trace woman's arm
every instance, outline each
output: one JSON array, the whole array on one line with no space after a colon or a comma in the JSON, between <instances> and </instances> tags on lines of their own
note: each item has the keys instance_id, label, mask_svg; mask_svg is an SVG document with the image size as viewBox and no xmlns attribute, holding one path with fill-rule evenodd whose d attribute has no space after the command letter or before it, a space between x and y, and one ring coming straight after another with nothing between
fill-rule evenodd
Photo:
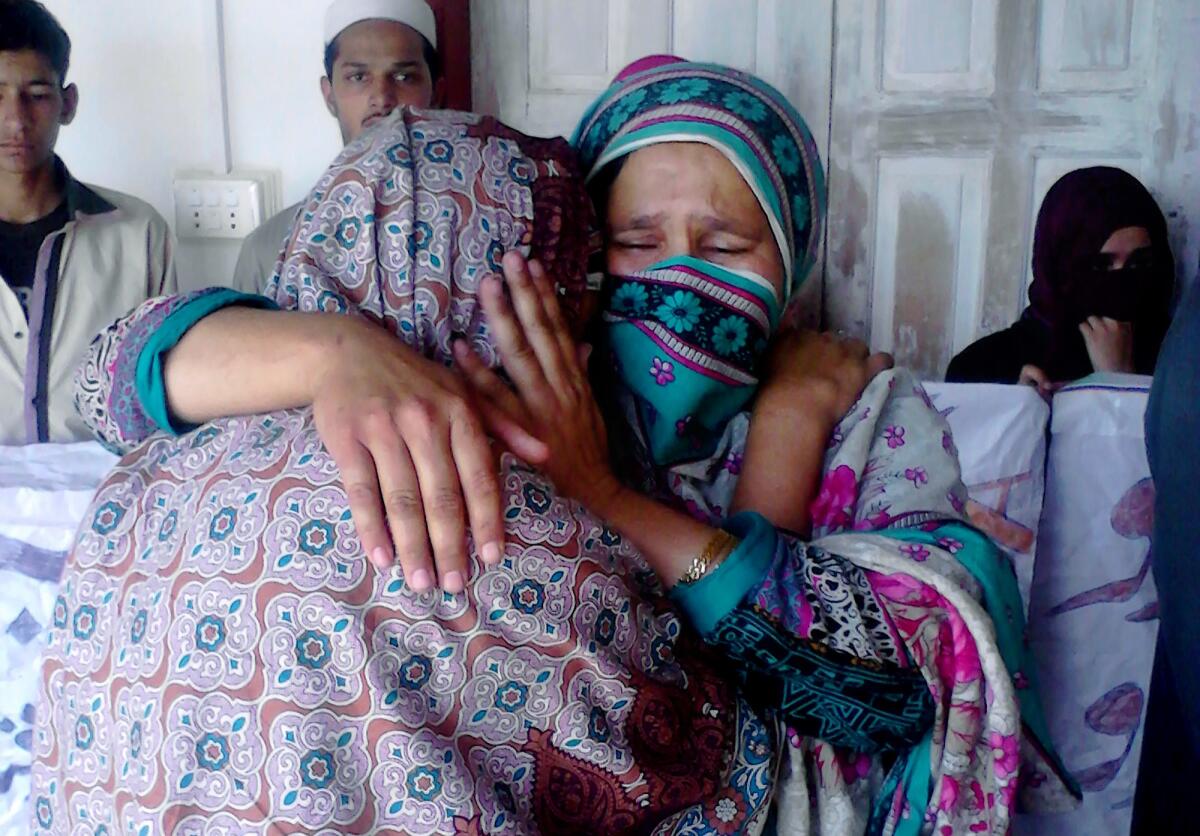
<instances>
[{"instance_id":1,"label":"woman's arm","mask_svg":"<svg viewBox=\"0 0 1200 836\"><path fill-rule=\"evenodd\" d=\"M500 561L503 544L500 491L493 455L476 408L459 378L450 370L419 355L391 333L363 319L339 315L250 309L246 305L270 305L269 301L224 289L149 302L98 337L80 374L77 403L86 420L111 447L128 450L155 431L181 432L212 419L312 405L317 430L340 471L364 551L378 567L389 567L398 556L408 583L419 591L438 585L455 594L465 587L467 567L466 521L483 560L491 565ZM514 424L497 415L489 423L504 442L531 462L539 462L546 448Z\"/></svg>"},{"instance_id":2,"label":"woman's arm","mask_svg":"<svg viewBox=\"0 0 1200 836\"><path fill-rule=\"evenodd\" d=\"M172 425L177 428L196 426L218 418L261 413L312 405L320 380L328 374L339 349L355 339L360 323L350 318L299 312L257 310L245 307L231 307L216 311L195 323L164 356L162 383Z\"/></svg>"},{"instance_id":3,"label":"woman's arm","mask_svg":"<svg viewBox=\"0 0 1200 836\"><path fill-rule=\"evenodd\" d=\"M511 254L505 260L505 273L512 300L510 308L498 279L488 279L481 288L481 300L506 370L520 394L514 393L460 342L455 349L458 361L481 395L533 429L551 451L542 468L562 493L579 501L637 547L703 637L754 683L757 696L784 713L796 728L863 752L914 743L932 723L933 709L929 690L920 674L905 665L902 653L879 627L885 620L862 571L836 556L812 555L804 543L778 534L774 526L759 514L743 514L729 520L723 532L620 484L609 466L605 430L579 355L541 268ZM728 555L700 578L686 577L698 556L709 554L714 543L729 543L716 556ZM838 703L859 705L852 723L819 708ZM843 631L855 640L842 641Z\"/></svg>"},{"instance_id":4,"label":"woman's arm","mask_svg":"<svg viewBox=\"0 0 1200 836\"><path fill-rule=\"evenodd\" d=\"M753 510L767 518L774 526L807 537L811 528L811 506L817 495L826 451L837 423L848 413L873 377L893 365L892 356L883 353L871 354L864 342L811 331L788 331L777 336L766 364L764 381L754 405L741 474L734 493L731 513Z\"/></svg>"},{"instance_id":5,"label":"woman's arm","mask_svg":"<svg viewBox=\"0 0 1200 836\"><path fill-rule=\"evenodd\" d=\"M197 320L227 305L275 306L270 300L220 288L210 288L186 294L176 294L151 298L101 332L93 341L76 374L75 383L76 408L87 427L105 446L117 453L127 453L159 429L172 430L163 393L161 365L152 363L162 352L160 346L170 347Z\"/></svg>"}]
</instances>

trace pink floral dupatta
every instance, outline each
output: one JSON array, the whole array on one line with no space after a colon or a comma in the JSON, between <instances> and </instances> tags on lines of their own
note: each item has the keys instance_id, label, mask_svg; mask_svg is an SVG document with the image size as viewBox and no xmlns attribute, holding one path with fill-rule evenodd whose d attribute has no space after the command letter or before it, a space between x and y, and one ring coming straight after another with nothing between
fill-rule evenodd
<instances>
[{"instance_id":1,"label":"pink floral dupatta","mask_svg":"<svg viewBox=\"0 0 1200 836\"><path fill-rule=\"evenodd\" d=\"M1035 693L1020 695L1013 678L1026 690L1034 673L1008 669L993 618L1002 618L1005 637L1021 633L1020 605L988 613L990 583L982 584L966 566L979 567L984 580L1012 575L1002 555L983 537L962 525L966 494L949 428L910 373L899 369L877 377L832 434L820 492L813 508L814 532L811 544L795 543L796 550L814 548L839 556L864 570L912 664L924 673L936 705L935 727L924 744L908 754L906 773L885 775L880 759L839 751L823 742L784 732L790 743L776 797L779 833L849 836L865 833L1009 833L1019 797L1025 810L1065 810L1076 803L1076 791L1046 739L1022 729L1022 708L1034 716L1033 725L1044 730ZM672 470L669 487L695 514L714 520L724 517L740 472L749 418L743 414L730 423L719 451L707 460ZM1021 655L1006 647L1010 660Z\"/></svg>"}]
</instances>

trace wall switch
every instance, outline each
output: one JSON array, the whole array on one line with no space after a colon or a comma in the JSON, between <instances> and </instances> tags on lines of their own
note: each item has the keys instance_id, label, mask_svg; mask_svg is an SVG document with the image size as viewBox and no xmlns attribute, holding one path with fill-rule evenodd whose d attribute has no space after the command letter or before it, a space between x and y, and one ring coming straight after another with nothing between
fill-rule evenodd
<instances>
[{"instance_id":1,"label":"wall switch","mask_svg":"<svg viewBox=\"0 0 1200 836\"><path fill-rule=\"evenodd\" d=\"M197 173L176 176L174 183L174 192L177 236L182 239L242 239L264 222L273 208L272 189L269 176L242 174L221 175Z\"/></svg>"}]
</instances>

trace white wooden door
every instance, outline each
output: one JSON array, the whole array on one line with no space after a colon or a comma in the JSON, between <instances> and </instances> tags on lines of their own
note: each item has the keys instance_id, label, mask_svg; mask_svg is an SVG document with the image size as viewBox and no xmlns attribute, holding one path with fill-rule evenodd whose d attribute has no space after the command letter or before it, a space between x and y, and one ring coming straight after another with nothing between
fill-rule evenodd
<instances>
[{"instance_id":1,"label":"white wooden door","mask_svg":"<svg viewBox=\"0 0 1200 836\"><path fill-rule=\"evenodd\" d=\"M824 153L829 113L833 4L822 0L522 0L472 0L473 95L475 106L525 131L541 135L569 134L587 106L628 62L650 54L671 53L693 60L719 62L757 73L779 87L807 117Z\"/></svg>"},{"instance_id":2,"label":"white wooden door","mask_svg":"<svg viewBox=\"0 0 1200 836\"><path fill-rule=\"evenodd\" d=\"M629 60L651 53L670 52L692 59L718 61L758 73L786 93L810 124L829 173L830 201L826 254L801 296L802 320L862 336L928 377L939 379L952 355L978 337L1011 324L1025 304L1034 218L1043 194L1058 176L1074 168L1103 162L1123 167L1147 182L1168 215L1181 279L1191 278L1200 257L1200 101L1200 0L472 0L473 93L476 107L533 134L569 134L591 100Z\"/></svg>"},{"instance_id":3,"label":"white wooden door","mask_svg":"<svg viewBox=\"0 0 1200 836\"><path fill-rule=\"evenodd\" d=\"M1124 168L1148 184L1172 219L1181 276L1190 276L1196 265L1196 240L1183 220L1196 212L1195 180L1196 150L1179 137L1181 106L1194 132L1195 91L1200 79L1194 55L1198 4L1191 0L839 0L837 4L830 189L830 217L825 284L825 324L870 338L874 348L894 351L898 362L939 378L953 355L981 335L1011 325L1025 304L1034 220L1043 195L1058 176L1076 167L1104 163Z\"/></svg>"}]
</instances>

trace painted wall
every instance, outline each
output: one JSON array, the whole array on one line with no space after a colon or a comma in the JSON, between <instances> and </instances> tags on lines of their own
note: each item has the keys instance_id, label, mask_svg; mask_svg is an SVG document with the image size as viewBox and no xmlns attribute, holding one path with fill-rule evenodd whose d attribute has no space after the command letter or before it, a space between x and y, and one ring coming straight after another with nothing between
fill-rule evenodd
<instances>
[{"instance_id":1,"label":"painted wall","mask_svg":"<svg viewBox=\"0 0 1200 836\"><path fill-rule=\"evenodd\" d=\"M204 0L46 0L73 40L71 79L81 87L81 107L77 121L60 134L59 152L78 178L142 197L173 223L172 179L180 169L217 170L224 158L224 128L220 115L215 2ZM243 0L224 4L230 136L233 167L269 169L279 172L285 205L300 200L340 149L340 135L319 94L322 68L322 22L327 0ZM240 242L182 242L177 252L181 282L189 288L221 281L232 273Z\"/></svg>"},{"instance_id":2,"label":"painted wall","mask_svg":"<svg viewBox=\"0 0 1200 836\"><path fill-rule=\"evenodd\" d=\"M73 50L69 78L80 88L80 107L76 121L61 132L58 151L77 178L132 194L152 204L167 220L173 220L172 182L175 171L182 168L208 168L219 162L221 133L211 116L219 110L214 61L206 47L210 35L204 13L210 4L177 0L155 3L138 0L106 0L102 4L80 0L51 0L47 4L72 38ZM177 252L182 275L189 278L202 276L219 253L206 246L184 245Z\"/></svg>"}]
</instances>

